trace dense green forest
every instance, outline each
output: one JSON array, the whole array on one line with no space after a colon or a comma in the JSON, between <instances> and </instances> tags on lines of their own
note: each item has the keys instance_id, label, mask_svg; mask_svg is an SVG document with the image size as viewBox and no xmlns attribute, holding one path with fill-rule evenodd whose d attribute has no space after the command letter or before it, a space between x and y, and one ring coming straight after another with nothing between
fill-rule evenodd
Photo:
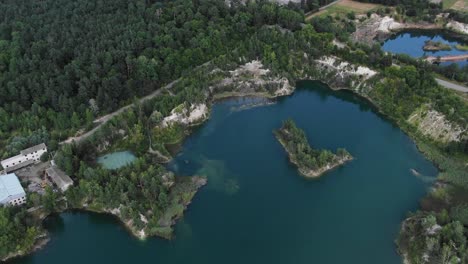
<instances>
[{"instance_id":1,"label":"dense green forest","mask_svg":"<svg viewBox=\"0 0 468 264\"><path fill-rule=\"evenodd\" d=\"M336 154L335 154L328 150L323 150L315 149L311 147L303 130L297 127L292 118L285 121L280 129L274 131L275 135L285 148L291 159L301 170L308 171L317 171L322 169L327 166L333 166L342 159L346 159L352 156L344 149L338 149Z\"/></svg>"},{"instance_id":2,"label":"dense green forest","mask_svg":"<svg viewBox=\"0 0 468 264\"><path fill-rule=\"evenodd\" d=\"M32 222L25 209L21 209L8 207L0 207L0 259L10 253L18 251L27 251L31 249L36 242L36 238L41 232L37 226Z\"/></svg>"},{"instance_id":3,"label":"dense green forest","mask_svg":"<svg viewBox=\"0 0 468 264\"><path fill-rule=\"evenodd\" d=\"M54 146L79 128L92 126L92 121L95 116L101 115L131 102L132 98L144 95L179 77L182 73L215 57L235 49L239 41L244 39L264 24L278 24L289 29L297 29L303 17L300 13L268 3L260 2L245 6L233 4L229 7L221 1L170 1L162 3L147 1L110 0L93 2L85 1L47 0L38 2L4 1L0 3L0 63L0 136L1 158L12 154L16 148L8 145L30 145L44 127L50 132L45 141L52 141L50 145ZM23 138L16 139L10 137L16 134Z\"/></svg>"},{"instance_id":4,"label":"dense green forest","mask_svg":"<svg viewBox=\"0 0 468 264\"><path fill-rule=\"evenodd\" d=\"M423 212L416 213L403 237L411 238L421 230L421 224L428 215L447 230L435 240L438 252L451 243L462 249L465 245L460 236L460 223L465 233L467 225L466 195L454 195L468 190L467 173L464 164L468 150L468 141L441 144L419 133L415 127L407 123L408 116L422 106L429 105L446 116L448 120L465 127L468 120L468 105L456 94L437 85L432 75L435 70L460 81L467 81L466 67L462 69L438 68L407 57L386 55L377 44L371 47L348 41L350 32L354 31L354 25L350 18L314 18L310 24L304 24L303 12L295 6L282 6L261 1L226 6L223 1L210 0L161 2L120 0L86 1L47 0L27 3L9 0L0 3L0 13L4 19L0 20L0 88L3 95L0 99L0 157L15 154L24 147L45 141L51 150L57 150L56 162L78 183L65 194L72 208L80 208L85 204L96 211L120 207L123 219L133 219L137 229L143 227L139 214L144 213L150 222L147 230L151 234L171 232L156 221L169 210L181 214L180 205L188 199L185 187L192 193L191 185L180 185L174 179L176 190L165 186L163 175L170 175L153 155L149 155L149 147L170 157L166 144L182 140L191 129L180 125L161 128L158 123L176 107L187 102L209 104L212 95L207 91L240 65L255 59L261 60L272 76L286 77L292 83L301 77L331 81L336 76L316 66L313 61L323 55L334 55L355 64L367 66L380 72L377 78L368 81L376 89L355 91L373 102L381 112L394 121L415 139L421 151L438 165L442 172L441 179L445 187L430 195ZM32 228L23 211L0 210L1 257L8 253L31 246L29 232L14 232ZM92 128L95 117L133 102L134 106L107 123L88 140L59 148L59 142L79 130ZM104 170L95 161L98 154L126 148L140 157L134 164L116 171ZM332 154L311 149L304 134L289 124L295 135L292 139L300 143L293 148L305 163L316 167L328 162ZM178 78L179 82L168 92L141 104L134 99L149 93ZM48 211L57 210L52 191L44 199L36 199L34 195L29 196L29 205L45 204ZM346 48L340 49L331 44L335 37L346 43ZM416 246L412 249L416 260L421 248ZM406 9L407 1L393 3ZM420 236L419 245L425 243L426 237ZM403 67L390 67L394 63Z\"/></svg>"}]
</instances>

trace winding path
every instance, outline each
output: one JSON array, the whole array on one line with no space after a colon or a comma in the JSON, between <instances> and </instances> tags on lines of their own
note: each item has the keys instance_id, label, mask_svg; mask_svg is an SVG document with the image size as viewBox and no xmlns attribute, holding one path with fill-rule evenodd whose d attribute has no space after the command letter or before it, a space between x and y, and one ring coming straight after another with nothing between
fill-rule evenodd
<instances>
[{"instance_id":1,"label":"winding path","mask_svg":"<svg viewBox=\"0 0 468 264\"><path fill-rule=\"evenodd\" d=\"M93 134L105 124L114 117L120 114L129 109L134 105L132 103L106 115L99 117L92 122L98 125L91 130L79 136L75 137L70 137L63 141L59 144L66 144L71 143L74 141L78 143L79 142L87 138ZM180 78L176 80L161 88L146 96L139 99L139 102L142 103L146 101L161 95L163 91L168 91L172 96L172 94L169 90L178 82L180 81Z\"/></svg>"},{"instance_id":2,"label":"winding path","mask_svg":"<svg viewBox=\"0 0 468 264\"><path fill-rule=\"evenodd\" d=\"M85 139L93 134L106 123L114 117L120 114L129 109L134 105L132 103L106 115L100 117L94 120L93 123L98 125L91 130L79 136L75 137L70 137L63 141L59 144L68 144L74 141L78 143L82 140ZM167 91L171 96L175 95L169 90L183 78L179 76L179 78L164 86L150 94L139 99L139 103L142 103L146 101L154 98L160 95L163 91ZM194 68L197 69L209 65L212 61L208 61Z\"/></svg>"}]
</instances>

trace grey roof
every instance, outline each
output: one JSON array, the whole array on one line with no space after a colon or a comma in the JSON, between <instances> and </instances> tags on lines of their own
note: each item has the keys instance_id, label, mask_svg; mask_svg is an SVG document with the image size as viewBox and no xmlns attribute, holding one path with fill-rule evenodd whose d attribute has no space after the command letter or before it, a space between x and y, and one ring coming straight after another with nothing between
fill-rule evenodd
<instances>
[{"instance_id":1,"label":"grey roof","mask_svg":"<svg viewBox=\"0 0 468 264\"><path fill-rule=\"evenodd\" d=\"M50 166L46 171L47 174L62 191L66 191L72 184L73 186L73 180L67 175L62 170L55 166Z\"/></svg>"},{"instance_id":2,"label":"grey roof","mask_svg":"<svg viewBox=\"0 0 468 264\"><path fill-rule=\"evenodd\" d=\"M35 146L33 146L31 147L23 150L20 152L21 154L26 155L42 149L45 149L46 147L47 146L43 143L40 144Z\"/></svg>"},{"instance_id":3,"label":"grey roof","mask_svg":"<svg viewBox=\"0 0 468 264\"><path fill-rule=\"evenodd\" d=\"M0 175L0 204L2 203L6 203L12 200L22 197L26 195L24 190L19 181L17 177L14 173L10 173L12 174Z\"/></svg>"}]
</instances>

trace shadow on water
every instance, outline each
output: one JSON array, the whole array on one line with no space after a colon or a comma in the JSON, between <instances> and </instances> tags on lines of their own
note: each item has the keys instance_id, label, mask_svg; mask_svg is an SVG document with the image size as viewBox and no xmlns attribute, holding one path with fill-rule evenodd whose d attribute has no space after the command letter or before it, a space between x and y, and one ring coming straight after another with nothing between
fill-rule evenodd
<instances>
[{"instance_id":1,"label":"shadow on water","mask_svg":"<svg viewBox=\"0 0 468 264\"><path fill-rule=\"evenodd\" d=\"M340 90L334 90L328 87L328 85L322 82L314 80L304 80L296 82L299 91L301 89L313 90L320 98L322 102L323 102L330 98L335 98L358 105L360 110L365 112L371 110L372 110L378 113L378 109L371 104L367 99L355 94L353 91L344 89ZM284 100L288 98L282 98L279 100Z\"/></svg>"},{"instance_id":2,"label":"shadow on water","mask_svg":"<svg viewBox=\"0 0 468 264\"><path fill-rule=\"evenodd\" d=\"M59 215L61 214L52 214L45 219L43 223L44 228L46 228L49 232L56 233L63 233L65 230L65 224L63 218Z\"/></svg>"}]
</instances>

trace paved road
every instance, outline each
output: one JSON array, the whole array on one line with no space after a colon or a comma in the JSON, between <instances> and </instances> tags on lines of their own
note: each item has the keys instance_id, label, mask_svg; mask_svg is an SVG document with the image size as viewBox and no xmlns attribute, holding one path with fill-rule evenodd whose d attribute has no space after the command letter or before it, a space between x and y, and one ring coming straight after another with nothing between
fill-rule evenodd
<instances>
[{"instance_id":1,"label":"paved road","mask_svg":"<svg viewBox=\"0 0 468 264\"><path fill-rule=\"evenodd\" d=\"M435 78L435 79L438 83L440 85L449 89L451 89L463 92L468 93L468 87L467 87L460 85L447 81L441 79Z\"/></svg>"}]
</instances>

